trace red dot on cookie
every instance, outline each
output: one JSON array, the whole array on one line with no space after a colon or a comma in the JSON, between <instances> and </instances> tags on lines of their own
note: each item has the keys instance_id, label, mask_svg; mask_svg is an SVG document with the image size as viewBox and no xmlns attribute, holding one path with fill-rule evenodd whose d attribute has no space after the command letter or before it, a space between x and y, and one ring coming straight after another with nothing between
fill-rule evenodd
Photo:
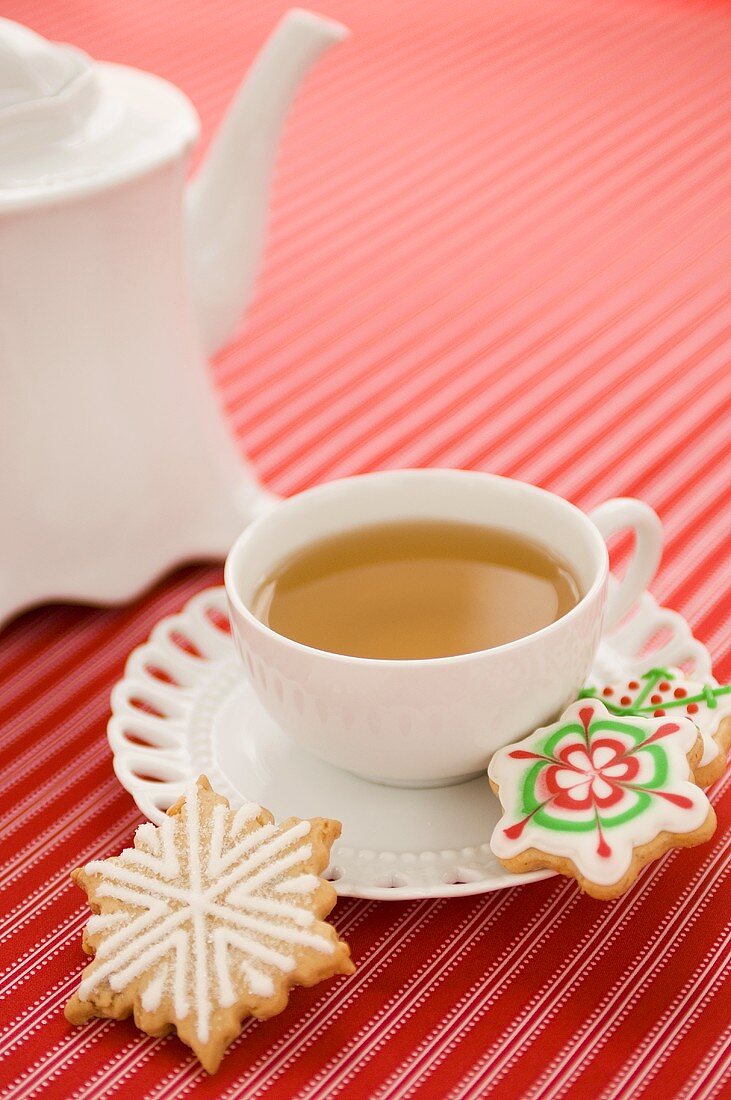
<instances>
[{"instance_id":1,"label":"red dot on cookie","mask_svg":"<svg viewBox=\"0 0 731 1100\"><path fill-rule=\"evenodd\" d=\"M660 717L664 716L666 712L661 708L659 708L654 711L654 716L656 717Z\"/></svg>"},{"instance_id":2,"label":"red dot on cookie","mask_svg":"<svg viewBox=\"0 0 731 1100\"><path fill-rule=\"evenodd\" d=\"M674 697L679 699L684 698L687 694L687 690L681 687L679 687L674 690Z\"/></svg>"},{"instance_id":3,"label":"red dot on cookie","mask_svg":"<svg viewBox=\"0 0 731 1100\"><path fill-rule=\"evenodd\" d=\"M639 682L633 680L628 683L628 688L631 690L635 690L639 688Z\"/></svg>"},{"instance_id":4,"label":"red dot on cookie","mask_svg":"<svg viewBox=\"0 0 731 1100\"><path fill-rule=\"evenodd\" d=\"M671 685L670 684L670 683L666 681L662 681L658 686L659 686L659 690L664 691L670 690Z\"/></svg>"},{"instance_id":5,"label":"red dot on cookie","mask_svg":"<svg viewBox=\"0 0 731 1100\"><path fill-rule=\"evenodd\" d=\"M621 705L625 706L629 706L631 703L631 698L628 696L623 696L620 700Z\"/></svg>"},{"instance_id":6,"label":"red dot on cookie","mask_svg":"<svg viewBox=\"0 0 731 1100\"><path fill-rule=\"evenodd\" d=\"M697 704L693 703L689 703L686 709L688 714L693 714L697 713L699 708Z\"/></svg>"},{"instance_id":7,"label":"red dot on cookie","mask_svg":"<svg viewBox=\"0 0 731 1100\"><path fill-rule=\"evenodd\" d=\"M650 699L651 703L656 704L662 702L662 696L658 694L653 694Z\"/></svg>"},{"instance_id":8,"label":"red dot on cookie","mask_svg":"<svg viewBox=\"0 0 731 1100\"><path fill-rule=\"evenodd\" d=\"M614 693L613 688L609 686L608 686L603 689L603 695L607 697L612 696Z\"/></svg>"}]
</instances>

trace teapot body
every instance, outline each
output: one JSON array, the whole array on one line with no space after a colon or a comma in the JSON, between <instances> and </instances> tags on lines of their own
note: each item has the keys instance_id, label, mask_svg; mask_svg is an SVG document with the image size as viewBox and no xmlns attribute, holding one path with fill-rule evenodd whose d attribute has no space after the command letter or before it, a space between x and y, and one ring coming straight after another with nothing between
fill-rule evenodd
<instances>
[{"instance_id":1,"label":"teapot body","mask_svg":"<svg viewBox=\"0 0 731 1100\"><path fill-rule=\"evenodd\" d=\"M339 23L296 8L284 16L260 52L213 139L207 161L184 193L188 153L198 134L198 119L187 97L167 81L126 66L95 62L74 47L52 43L19 24L0 18L0 568L0 623L26 606L51 599L106 603L128 599L173 565L187 560L223 557L246 522L274 501L257 483L229 435L209 379L202 349L212 354L230 338L250 296L263 243L271 171L284 120L297 87L319 56L348 33Z\"/></svg>"},{"instance_id":2,"label":"teapot body","mask_svg":"<svg viewBox=\"0 0 731 1100\"><path fill-rule=\"evenodd\" d=\"M182 203L188 148L185 144L162 161L100 186L47 196L0 212L0 512L4 532L0 552L0 621L26 605L53 598L107 603L128 599L168 567L185 560L222 556L252 514L267 501L230 438L203 360L190 304L186 270Z\"/></svg>"}]
</instances>

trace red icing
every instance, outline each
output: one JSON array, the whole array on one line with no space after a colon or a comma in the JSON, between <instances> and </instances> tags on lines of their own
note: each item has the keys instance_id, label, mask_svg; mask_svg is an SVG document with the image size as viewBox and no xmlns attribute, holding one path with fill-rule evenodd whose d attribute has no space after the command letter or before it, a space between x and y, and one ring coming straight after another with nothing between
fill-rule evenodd
<instances>
[{"instance_id":1,"label":"red icing","mask_svg":"<svg viewBox=\"0 0 731 1100\"><path fill-rule=\"evenodd\" d=\"M651 743L663 738L668 735L677 731L680 727L675 723L670 722L662 725L646 740L645 744Z\"/></svg>"},{"instance_id":2,"label":"red icing","mask_svg":"<svg viewBox=\"0 0 731 1100\"><path fill-rule=\"evenodd\" d=\"M631 690L636 690L640 687L639 682L633 680L628 683L628 688Z\"/></svg>"},{"instance_id":3,"label":"red icing","mask_svg":"<svg viewBox=\"0 0 731 1100\"><path fill-rule=\"evenodd\" d=\"M625 706L629 706L630 705L632 701L630 697L628 696L623 696L620 700L621 705Z\"/></svg>"},{"instance_id":4,"label":"red icing","mask_svg":"<svg viewBox=\"0 0 731 1100\"><path fill-rule=\"evenodd\" d=\"M613 688L609 686L608 686L603 689L603 695L609 697L613 695Z\"/></svg>"},{"instance_id":5,"label":"red icing","mask_svg":"<svg viewBox=\"0 0 731 1100\"><path fill-rule=\"evenodd\" d=\"M586 810L596 807L602 810L621 802L624 794L622 784L634 782L640 770L640 763L635 755L627 755L624 743L608 735L592 741L591 751L573 743L565 746L557 754L557 763L548 767L544 774L544 783L552 805L557 808L571 811ZM594 754L601 749L609 749L612 755L603 765L597 766L594 762ZM594 789L594 778L599 775L609 788L609 794L597 795ZM559 780L560 772L572 772L575 779L570 791ZM620 775L607 776L604 772L607 767L616 768L619 764L623 770Z\"/></svg>"},{"instance_id":6,"label":"red icing","mask_svg":"<svg viewBox=\"0 0 731 1100\"><path fill-rule=\"evenodd\" d=\"M650 702L654 704L658 704L662 702L662 696L658 694L653 694L650 699Z\"/></svg>"},{"instance_id":7,"label":"red icing","mask_svg":"<svg viewBox=\"0 0 731 1100\"><path fill-rule=\"evenodd\" d=\"M671 684L666 681L662 681L658 686L660 691L666 691L670 690Z\"/></svg>"},{"instance_id":8,"label":"red icing","mask_svg":"<svg viewBox=\"0 0 731 1100\"><path fill-rule=\"evenodd\" d=\"M690 703L686 708L688 714L693 714L697 713L699 709L698 704L694 703Z\"/></svg>"},{"instance_id":9,"label":"red icing","mask_svg":"<svg viewBox=\"0 0 731 1100\"><path fill-rule=\"evenodd\" d=\"M521 835L526 825L530 818L526 817L525 819L515 824L504 829L504 835L509 839L518 839Z\"/></svg>"},{"instance_id":10,"label":"red icing","mask_svg":"<svg viewBox=\"0 0 731 1100\"><path fill-rule=\"evenodd\" d=\"M652 793L658 797L664 798L667 801L674 805L684 809L690 809L693 807L693 803L691 799L685 796L669 792L665 792L658 790L654 790Z\"/></svg>"},{"instance_id":11,"label":"red icing","mask_svg":"<svg viewBox=\"0 0 731 1100\"><path fill-rule=\"evenodd\" d=\"M661 708L654 710L654 716L656 717L660 717L664 716L666 712Z\"/></svg>"},{"instance_id":12,"label":"red icing","mask_svg":"<svg viewBox=\"0 0 731 1100\"><path fill-rule=\"evenodd\" d=\"M590 723L594 716L593 708L588 707L580 709L579 713L580 719L585 730L588 734Z\"/></svg>"},{"instance_id":13,"label":"red icing","mask_svg":"<svg viewBox=\"0 0 731 1100\"><path fill-rule=\"evenodd\" d=\"M602 833L600 835L599 843L597 847L597 853L600 857L607 858L611 855L611 850Z\"/></svg>"},{"instance_id":14,"label":"red icing","mask_svg":"<svg viewBox=\"0 0 731 1100\"><path fill-rule=\"evenodd\" d=\"M679 687L674 690L674 697L678 699L683 698L687 695L687 690L681 687Z\"/></svg>"}]
</instances>

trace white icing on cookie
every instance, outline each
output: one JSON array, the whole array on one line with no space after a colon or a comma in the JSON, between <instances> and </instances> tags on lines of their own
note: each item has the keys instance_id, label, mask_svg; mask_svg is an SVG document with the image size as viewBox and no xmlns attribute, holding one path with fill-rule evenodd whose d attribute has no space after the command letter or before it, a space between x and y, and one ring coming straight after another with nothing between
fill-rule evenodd
<instances>
[{"instance_id":1,"label":"white icing on cookie","mask_svg":"<svg viewBox=\"0 0 731 1100\"><path fill-rule=\"evenodd\" d=\"M261 813L261 807L254 803L246 802L236 811L232 826L232 835L236 836L254 819Z\"/></svg>"},{"instance_id":2,"label":"white icing on cookie","mask_svg":"<svg viewBox=\"0 0 731 1100\"><path fill-rule=\"evenodd\" d=\"M316 920L306 902L320 886L316 875L292 872L311 857L310 822L302 821L285 829L257 820L264 811L250 803L234 813L219 805L203 816L199 786L189 787L182 810L159 826L143 825L135 833L135 846L116 858L88 863L85 873L101 878L96 897L114 899L121 907L110 913L91 917L87 926L90 935L101 936L94 961L82 980L78 996L85 1001L104 980L117 992L145 974L148 978L141 995L141 1006L152 1013L168 998L180 1020L193 1011L198 1040L207 1042L214 1008L234 1004L242 975L252 995L265 998L275 995L274 971L285 975L295 970L298 947L332 955L334 943L311 928Z\"/></svg>"},{"instance_id":3,"label":"white icing on cookie","mask_svg":"<svg viewBox=\"0 0 731 1100\"><path fill-rule=\"evenodd\" d=\"M155 975L146 987L142 995L141 1000L143 1008L148 1011L153 1011L157 1009L161 1003L163 993L168 981L169 973L169 966L165 963Z\"/></svg>"},{"instance_id":4,"label":"white icing on cookie","mask_svg":"<svg viewBox=\"0 0 731 1100\"><path fill-rule=\"evenodd\" d=\"M700 828L709 814L710 804L700 788L691 782L687 757L699 734L689 718L613 716L600 700L587 698L571 705L554 725L540 729L524 740L496 752L489 766L489 778L497 786L504 813L491 838L491 848L498 858L509 860L530 849L570 860L584 877L597 885L610 886L622 879L631 865L635 847L649 843L662 833L685 834Z\"/></svg>"},{"instance_id":5,"label":"white icing on cookie","mask_svg":"<svg viewBox=\"0 0 731 1100\"><path fill-rule=\"evenodd\" d=\"M318 886L318 880L316 876L308 873L285 879L274 886L275 893L292 894L308 894L313 892Z\"/></svg>"},{"instance_id":6,"label":"white icing on cookie","mask_svg":"<svg viewBox=\"0 0 731 1100\"><path fill-rule=\"evenodd\" d=\"M87 920L86 929L89 935L95 935L100 932L107 931L127 922L130 916L123 910L119 910L112 913L105 914L93 915Z\"/></svg>"}]
</instances>

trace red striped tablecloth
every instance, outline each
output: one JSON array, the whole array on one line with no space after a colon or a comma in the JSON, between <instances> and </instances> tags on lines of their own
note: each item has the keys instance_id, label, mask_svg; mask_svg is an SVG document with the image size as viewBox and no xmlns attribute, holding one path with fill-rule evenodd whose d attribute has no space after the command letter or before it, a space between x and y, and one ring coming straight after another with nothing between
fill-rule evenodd
<instances>
[{"instance_id":1,"label":"red striped tablecloth","mask_svg":"<svg viewBox=\"0 0 731 1100\"><path fill-rule=\"evenodd\" d=\"M687 616L714 656L718 676L731 674L729 462L731 5L692 0L322 0L326 12L352 25L356 37L320 64L294 109L280 161L267 263L246 329L214 366L231 424L268 486L285 495L326 478L375 468L433 464L487 469L533 481L588 507L615 493L640 495L660 511L668 543L655 594ZM79 977L84 905L67 872L79 863L127 844L140 815L113 776L105 735L109 693L130 648L197 590L220 579L219 568L179 570L132 607L110 611L50 606L23 616L0 635L2 801L2 1079L5 1097L354 1097L705 1097L731 1095L729 861L730 780L716 784L719 829L709 845L663 859L615 904L594 903L561 878L476 898L397 904L343 900L335 915L359 966L354 978L295 994L287 1011L267 1024L250 1022L212 1082L175 1039L142 1039L129 1021L69 1028L60 1009ZM258 44L283 9L280 0L4 0L3 13L103 57L152 69L182 85L201 111L206 139Z\"/></svg>"}]
</instances>

